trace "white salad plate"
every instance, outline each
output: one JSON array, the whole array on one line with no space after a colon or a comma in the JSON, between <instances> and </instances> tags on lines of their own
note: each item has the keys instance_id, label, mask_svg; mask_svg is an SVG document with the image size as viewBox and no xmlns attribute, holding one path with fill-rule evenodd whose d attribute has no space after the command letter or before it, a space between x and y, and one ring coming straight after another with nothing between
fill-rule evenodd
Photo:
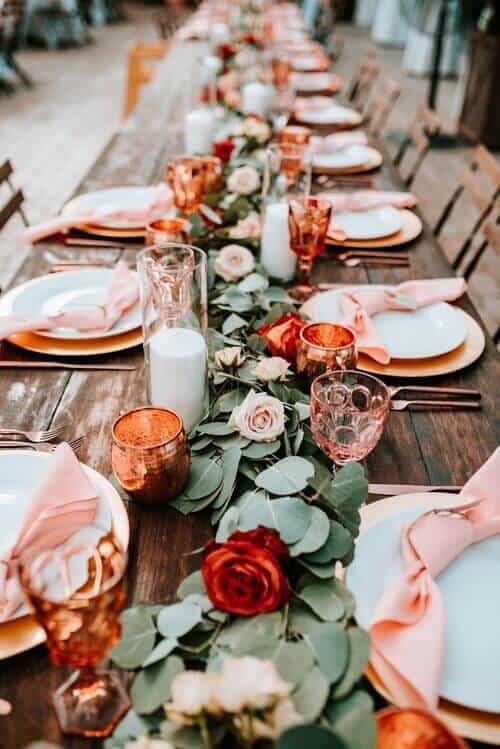
<instances>
[{"instance_id":1,"label":"white salad plate","mask_svg":"<svg viewBox=\"0 0 500 749\"><path fill-rule=\"evenodd\" d=\"M348 168L365 165L371 161L373 157L373 148L364 145L354 144L335 151L318 153L313 156L313 167L318 170L325 169L335 169Z\"/></svg>"},{"instance_id":2,"label":"white salad plate","mask_svg":"<svg viewBox=\"0 0 500 749\"><path fill-rule=\"evenodd\" d=\"M306 124L315 125L339 125L348 123L357 124L361 123L362 117L356 110L338 105L333 104L331 106L321 107L296 113L297 119Z\"/></svg>"},{"instance_id":3,"label":"white salad plate","mask_svg":"<svg viewBox=\"0 0 500 749\"><path fill-rule=\"evenodd\" d=\"M440 697L459 705L476 710L500 714L500 639L498 635L498 624L500 620L500 587L498 583L498 571L500 567L500 536L496 535L471 546L448 566L438 577L437 581L443 597L446 616L446 629L443 670L440 689ZM378 602L385 589L405 573L401 552L401 535L403 527L429 509L457 504L464 502L445 494L424 495L426 494L393 497L376 504L385 504L387 508L369 506L361 509L362 522L361 533L356 545L356 556L346 572L346 582L357 601L356 618L360 626L368 629ZM426 657L423 643L422 658Z\"/></svg>"},{"instance_id":4,"label":"white salad plate","mask_svg":"<svg viewBox=\"0 0 500 749\"><path fill-rule=\"evenodd\" d=\"M340 228L346 233L347 239L354 240L365 240L385 238L394 234L401 230L403 223L403 215L401 211L391 206L382 206L364 211L348 211L336 213L334 217L335 226Z\"/></svg>"},{"instance_id":5,"label":"white salad plate","mask_svg":"<svg viewBox=\"0 0 500 749\"><path fill-rule=\"evenodd\" d=\"M61 272L39 277L29 281L4 294L0 300L0 316L12 314L28 317L48 316L72 309L103 304L114 270L103 268ZM129 332L141 326L141 314L138 302L120 318L113 327L106 331L80 331L70 328L60 328L49 331L37 331L38 335L52 338L78 340L100 339Z\"/></svg>"},{"instance_id":6,"label":"white salad plate","mask_svg":"<svg viewBox=\"0 0 500 749\"><path fill-rule=\"evenodd\" d=\"M391 310L378 313L372 317L375 328L391 358L404 359L419 359L440 356L454 350L464 342L467 336L467 323L460 310L445 302L437 302L428 306L409 311ZM336 289L317 294L304 305L303 309L313 321L332 322L342 322L343 318L340 301L341 290ZM357 287L345 287L344 291L355 291ZM369 289L383 289L384 287L372 285Z\"/></svg>"}]
</instances>

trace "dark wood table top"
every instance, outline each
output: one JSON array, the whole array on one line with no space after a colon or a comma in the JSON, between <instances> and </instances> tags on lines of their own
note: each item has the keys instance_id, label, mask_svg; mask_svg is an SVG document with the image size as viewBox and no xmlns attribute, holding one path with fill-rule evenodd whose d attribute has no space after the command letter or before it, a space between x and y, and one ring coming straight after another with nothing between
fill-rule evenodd
<instances>
[{"instance_id":1,"label":"dark wood table top","mask_svg":"<svg viewBox=\"0 0 500 749\"><path fill-rule=\"evenodd\" d=\"M433 384L478 388L483 394L483 408L477 412L393 413L381 441L365 463L370 482L459 485L467 480L491 454L499 442L497 387L500 377L500 366L496 351L490 339L480 360L462 372L433 380ZM137 349L114 356L115 361L136 363L137 369L131 372L84 372L0 370L0 422L22 428L46 428L69 417L72 421L72 435L86 434L86 441L79 457L107 477L110 472L110 427L119 412L146 403L142 350ZM163 179L168 158L181 151L181 103L183 79L199 52L186 43L173 48L136 111L112 139L76 192L81 193L109 186L150 184ZM204 514L185 517L166 506L154 508L128 504L131 532L128 579L130 602L170 602L179 583L198 563L185 553L199 547L212 533L208 519ZM0 697L13 702L13 713L7 718L0 718L0 746L4 749L19 749L31 741L42 739L73 747L97 746L97 742L61 737L51 705L50 693L63 679L62 671L52 666L43 645L0 663ZM443 277L453 275L450 266L427 227L411 248L411 269L349 269L322 258L315 269L316 280L344 283L395 283L412 278ZM50 249L81 260L97 252L42 243L34 247L13 281L13 286L49 271L46 253ZM401 182L384 151L384 165L376 177L377 187L401 190ZM5 355L21 358L28 355L5 343ZM117 258L117 251L99 250L98 258L112 261ZM457 304L480 319L466 297ZM135 251L127 249L125 257L132 261Z\"/></svg>"}]
</instances>

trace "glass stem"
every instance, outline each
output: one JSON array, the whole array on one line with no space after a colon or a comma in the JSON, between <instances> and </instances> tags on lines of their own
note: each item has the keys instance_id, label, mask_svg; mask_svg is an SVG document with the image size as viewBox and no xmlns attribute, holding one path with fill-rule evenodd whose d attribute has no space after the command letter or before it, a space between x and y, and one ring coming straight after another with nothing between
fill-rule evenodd
<instances>
[{"instance_id":1,"label":"glass stem","mask_svg":"<svg viewBox=\"0 0 500 749\"><path fill-rule=\"evenodd\" d=\"M300 283L308 283L310 276L313 262L312 257L308 256L300 256L298 264L298 279Z\"/></svg>"}]
</instances>

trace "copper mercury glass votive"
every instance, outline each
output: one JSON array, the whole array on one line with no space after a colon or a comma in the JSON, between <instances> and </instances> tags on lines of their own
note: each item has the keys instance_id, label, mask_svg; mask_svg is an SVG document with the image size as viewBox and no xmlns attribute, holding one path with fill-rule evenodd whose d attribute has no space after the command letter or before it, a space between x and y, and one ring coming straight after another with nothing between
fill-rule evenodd
<instances>
[{"instance_id":1,"label":"copper mercury glass votive","mask_svg":"<svg viewBox=\"0 0 500 749\"><path fill-rule=\"evenodd\" d=\"M307 325L301 330L297 348L296 367L297 374L301 377L307 387L310 387L314 379L325 372L349 369L355 369L357 364L357 358L356 337L352 330L342 325L326 322L315 322Z\"/></svg>"},{"instance_id":2,"label":"copper mercury glass votive","mask_svg":"<svg viewBox=\"0 0 500 749\"><path fill-rule=\"evenodd\" d=\"M152 222L146 226L145 239L145 246L159 245L168 242L186 243L188 239L187 222L181 218L163 218Z\"/></svg>"},{"instance_id":3,"label":"copper mercury glass votive","mask_svg":"<svg viewBox=\"0 0 500 749\"><path fill-rule=\"evenodd\" d=\"M282 128L278 134L278 139L280 144L294 145L299 146L305 146L309 145L312 132L310 128L302 126L288 125L286 127Z\"/></svg>"},{"instance_id":4,"label":"copper mercury glass votive","mask_svg":"<svg viewBox=\"0 0 500 749\"><path fill-rule=\"evenodd\" d=\"M377 721L377 740L376 749L468 749L468 744L460 737L451 731L445 724L432 714L421 710L413 709L399 709L390 707L379 711L376 715Z\"/></svg>"},{"instance_id":5,"label":"copper mercury glass votive","mask_svg":"<svg viewBox=\"0 0 500 749\"><path fill-rule=\"evenodd\" d=\"M164 503L176 497L183 489L188 479L190 462L189 447L181 418L172 411L157 407L139 407L122 415L114 423L112 429L112 447L111 456L114 475L121 487L137 502L148 504Z\"/></svg>"},{"instance_id":6,"label":"copper mercury glass votive","mask_svg":"<svg viewBox=\"0 0 500 749\"><path fill-rule=\"evenodd\" d=\"M220 186L222 175L222 162L220 158L216 156L203 156L202 158L204 173L204 194L216 191Z\"/></svg>"},{"instance_id":7,"label":"copper mercury glass votive","mask_svg":"<svg viewBox=\"0 0 500 749\"><path fill-rule=\"evenodd\" d=\"M206 190L206 169L203 158L195 156L182 156L175 159L168 164L167 171L167 181L173 192L173 196L175 205L178 210L184 213L189 213L196 212L201 204Z\"/></svg>"}]
</instances>

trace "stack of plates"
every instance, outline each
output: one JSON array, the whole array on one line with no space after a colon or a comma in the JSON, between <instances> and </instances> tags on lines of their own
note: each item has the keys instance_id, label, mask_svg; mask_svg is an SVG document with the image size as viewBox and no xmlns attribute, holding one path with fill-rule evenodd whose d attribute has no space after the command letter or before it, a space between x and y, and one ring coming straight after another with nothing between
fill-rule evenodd
<instances>
[{"instance_id":1,"label":"stack of plates","mask_svg":"<svg viewBox=\"0 0 500 749\"><path fill-rule=\"evenodd\" d=\"M327 241L334 246L367 249L387 249L405 244L415 239L421 234L423 227L420 218L410 210L404 209L398 209L392 206L387 205L363 211L347 211L336 213L333 218L334 227L344 230L346 237L342 242L329 237ZM328 198L328 194L324 193L324 197Z\"/></svg>"},{"instance_id":2,"label":"stack of plates","mask_svg":"<svg viewBox=\"0 0 500 749\"><path fill-rule=\"evenodd\" d=\"M454 306L444 302L438 302L420 309L409 311L392 310L373 315L373 324L391 358L389 364L383 365L363 354L359 355L358 369L377 374L407 378L435 376L454 372L467 366L477 359L485 348L485 337L480 327L471 316ZM354 291L357 287L344 287L315 295L301 309L314 321L342 322L340 299L341 290ZM370 285L370 289L385 288Z\"/></svg>"},{"instance_id":3,"label":"stack of plates","mask_svg":"<svg viewBox=\"0 0 500 749\"><path fill-rule=\"evenodd\" d=\"M91 305L102 305L113 273L112 269L103 268L63 272L40 277L24 283L2 295L0 302L0 317L6 315L17 315L28 318L56 314L61 311L76 307ZM80 331L61 328L49 331L39 331L35 333L18 333L7 338L10 342L25 349L39 353L56 356L86 356L116 352L136 346L142 343L141 314L138 302L109 330L105 332Z\"/></svg>"},{"instance_id":4,"label":"stack of plates","mask_svg":"<svg viewBox=\"0 0 500 749\"><path fill-rule=\"evenodd\" d=\"M0 528L0 558L4 555L14 544L32 500L33 494L49 467L53 455L16 449L0 451L0 495L2 499L2 522ZM112 531L123 549L127 549L129 538L129 525L126 509L116 490L103 476L83 463L82 467L95 489L98 499L97 510L92 525L78 531L80 540L91 542ZM31 616L26 606L19 607L10 620L0 624L0 660L24 651L44 641L45 637L44 633Z\"/></svg>"},{"instance_id":5,"label":"stack of plates","mask_svg":"<svg viewBox=\"0 0 500 749\"><path fill-rule=\"evenodd\" d=\"M315 173L337 175L353 173L360 173L370 171L380 166L383 160L382 154L374 148L365 145L357 144L353 144L341 149L334 150L330 152L326 151L314 155L312 166Z\"/></svg>"},{"instance_id":6,"label":"stack of plates","mask_svg":"<svg viewBox=\"0 0 500 749\"><path fill-rule=\"evenodd\" d=\"M498 571L500 564L500 536L496 535L471 546L436 578L443 597L446 614L446 635L438 714L457 733L472 739L496 745L500 745L500 640L498 636L498 623L500 619L500 590L498 584ZM400 542L402 529L427 510L451 507L464 501L447 494L415 494L388 498L362 508L361 513L362 523L354 560L346 572L346 581L357 600L356 618L361 627L369 628L376 606L384 590L404 573ZM393 701L371 668L367 674L374 685L389 701Z\"/></svg>"}]
</instances>

